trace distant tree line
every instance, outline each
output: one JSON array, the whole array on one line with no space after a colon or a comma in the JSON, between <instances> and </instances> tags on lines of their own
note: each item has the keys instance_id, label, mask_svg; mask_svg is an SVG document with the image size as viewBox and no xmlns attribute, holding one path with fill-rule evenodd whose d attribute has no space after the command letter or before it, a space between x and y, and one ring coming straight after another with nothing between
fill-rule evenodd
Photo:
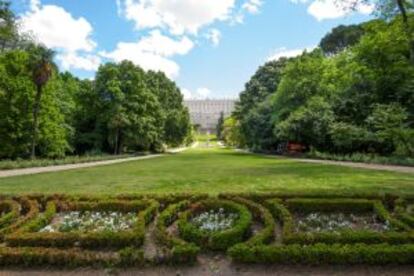
<instances>
[{"instance_id":1,"label":"distant tree line","mask_svg":"<svg viewBox=\"0 0 414 276\"><path fill-rule=\"evenodd\" d=\"M232 116L224 121L222 129L224 140L233 145L243 146L258 151L276 151L280 144L289 141L300 143L319 151L338 154L361 153L371 153L383 155L397 155L414 157L414 70L411 45L413 33L414 18L411 13L414 7L403 1L407 12L405 17L396 9L392 15L357 25L336 27L321 40L319 47L294 58L271 61L261 66L246 84L240 95L240 99ZM392 0L381 3L396 4Z\"/></svg>"},{"instance_id":2,"label":"distant tree line","mask_svg":"<svg viewBox=\"0 0 414 276\"><path fill-rule=\"evenodd\" d=\"M53 61L53 51L34 42L29 37L19 34L16 17L10 9L10 4L6 1L0 1L0 158L24 158L40 156L50 158L62 157L66 155L104 152L117 154L138 151L161 151L166 146L177 146L190 140L191 128L188 110L182 105L183 98L177 85L160 72L146 71L128 61L124 61L118 64L108 63L100 66L94 80L81 80L66 72L60 72Z\"/></svg>"}]
</instances>

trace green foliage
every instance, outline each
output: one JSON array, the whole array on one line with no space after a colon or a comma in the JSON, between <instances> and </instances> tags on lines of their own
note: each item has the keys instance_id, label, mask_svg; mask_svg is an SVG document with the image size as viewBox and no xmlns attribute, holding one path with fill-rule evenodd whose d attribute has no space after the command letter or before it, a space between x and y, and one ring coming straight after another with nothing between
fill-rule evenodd
<instances>
[{"instance_id":1,"label":"green foliage","mask_svg":"<svg viewBox=\"0 0 414 276\"><path fill-rule=\"evenodd\" d=\"M248 110L240 115L240 107L233 115L240 120L239 128L241 139L249 149L263 151L275 151L278 145L288 141L301 143L316 150L333 154L367 153L387 156L412 157L414 145L413 135L414 94L412 89L414 78L409 42L406 31L406 22L398 17L389 17L388 21L376 19L359 25L341 26L334 29L321 40L320 48L284 62L281 72L275 73L273 78L279 78L274 91L254 101L245 99L247 95L255 95L259 94L243 92L239 106L248 106ZM266 81L255 76L253 78L258 83ZM386 9L380 5L377 9ZM408 11L412 6L406 6Z\"/></svg>"},{"instance_id":2,"label":"green foliage","mask_svg":"<svg viewBox=\"0 0 414 276\"><path fill-rule=\"evenodd\" d=\"M350 47L358 43L361 37L364 33L363 26L359 25L350 25L348 26L340 25L334 28L327 34L321 40L319 45L325 54L332 55L342 51L349 47Z\"/></svg>"},{"instance_id":3,"label":"green foliage","mask_svg":"<svg viewBox=\"0 0 414 276\"><path fill-rule=\"evenodd\" d=\"M302 264L363 264L367 265L410 264L414 259L414 231L396 218L412 210L406 208L414 197L400 198L394 194L380 195L371 194L345 198L338 198L336 194L314 194L304 197L299 193L279 194L280 198L275 198L275 193L249 194L221 194L218 198L188 194L162 195L131 195L109 196L79 195L73 196L62 194L50 195L38 194L25 197L1 195L0 208L4 213L19 208L15 221L20 221L20 225L10 228L0 249L0 266L54 266L77 267L85 266L108 267L124 267L165 264L191 264L196 262L200 248L194 243L184 241L181 236L200 244L204 249L223 250L235 261L249 263ZM137 212L138 219L132 230L112 232L38 232L53 220L56 213L75 209L80 210ZM315 212L375 212L381 220L386 221L401 232L391 231L381 232L358 230L314 232L310 231L296 231L294 217L299 213ZM214 232L206 232L191 227L189 215L217 208L223 208L231 212L237 212L239 217L230 229ZM153 256L143 244L144 238L155 237L156 249ZM276 221L282 225L283 233L275 232ZM179 234L174 231L174 224L178 224ZM395 207L394 212L390 213L387 209ZM152 221L155 227L147 227ZM262 225L257 232L257 223ZM96 249L90 252L87 248ZM256 222L252 226L252 219Z\"/></svg>"},{"instance_id":4,"label":"green foliage","mask_svg":"<svg viewBox=\"0 0 414 276\"><path fill-rule=\"evenodd\" d=\"M227 145L232 146L239 146L244 144L240 131L240 127L239 123L235 117L232 116L224 120L222 133L223 139Z\"/></svg>"},{"instance_id":5,"label":"green foliage","mask_svg":"<svg viewBox=\"0 0 414 276\"><path fill-rule=\"evenodd\" d=\"M291 113L287 119L280 122L276 125L275 132L276 135L279 139L300 142L304 144L310 144L317 148L325 148L329 143L328 131L334 119L334 114L330 105L321 97L316 96L312 98L303 106Z\"/></svg>"},{"instance_id":6,"label":"green foliage","mask_svg":"<svg viewBox=\"0 0 414 276\"><path fill-rule=\"evenodd\" d=\"M197 244L206 249L219 250L226 249L235 244L241 242L248 232L252 219L251 213L249 212L247 208L242 205L226 200L204 200L192 210L187 211L181 214L178 223L178 227L182 238L186 240ZM200 212L212 209L218 209L223 208L224 210L237 213L239 217L235 223L231 228L224 230L210 233L197 228L195 225L190 222L191 216Z\"/></svg>"},{"instance_id":7,"label":"green foliage","mask_svg":"<svg viewBox=\"0 0 414 276\"><path fill-rule=\"evenodd\" d=\"M221 111L216 128L216 136L218 140L223 140L223 136L224 120L224 113L222 112Z\"/></svg>"},{"instance_id":8,"label":"green foliage","mask_svg":"<svg viewBox=\"0 0 414 276\"><path fill-rule=\"evenodd\" d=\"M232 145L248 146L257 150L265 150L275 146L275 140L272 136L272 108L267 101L268 97L276 91L282 78L282 73L288 59L282 58L275 61L269 61L259 68L246 84L244 90L240 94L240 100L237 104L234 114L234 120L235 124L231 127L232 139L229 139Z\"/></svg>"},{"instance_id":9,"label":"green foliage","mask_svg":"<svg viewBox=\"0 0 414 276\"><path fill-rule=\"evenodd\" d=\"M363 244L347 245L335 244L331 245L325 244L317 244L310 246L296 245L278 246L256 246L252 247L244 244L233 246L229 251L229 255L235 260L247 263L265 263L288 264L311 264L315 265L328 264L369 264L374 265L383 264L409 264L413 262L414 258L414 246L410 244L406 245L390 245L386 244L370 245Z\"/></svg>"}]
</instances>

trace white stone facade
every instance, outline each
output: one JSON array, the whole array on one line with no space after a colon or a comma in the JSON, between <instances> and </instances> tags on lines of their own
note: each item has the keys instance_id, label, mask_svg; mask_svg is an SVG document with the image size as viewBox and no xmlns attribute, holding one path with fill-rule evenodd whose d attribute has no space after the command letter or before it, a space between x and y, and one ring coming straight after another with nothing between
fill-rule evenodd
<instances>
[{"instance_id":1,"label":"white stone facade","mask_svg":"<svg viewBox=\"0 0 414 276\"><path fill-rule=\"evenodd\" d=\"M184 105L188 107L192 123L200 126L201 131L209 131L214 133L220 116L220 113L223 112L225 118L230 116L235 106L236 100L232 99L207 99L205 100L185 100Z\"/></svg>"}]
</instances>

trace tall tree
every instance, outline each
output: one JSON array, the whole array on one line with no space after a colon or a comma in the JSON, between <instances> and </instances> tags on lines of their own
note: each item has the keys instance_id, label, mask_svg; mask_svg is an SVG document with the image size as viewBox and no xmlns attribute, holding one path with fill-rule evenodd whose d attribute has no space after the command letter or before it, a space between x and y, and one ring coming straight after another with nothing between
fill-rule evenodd
<instances>
[{"instance_id":1,"label":"tall tree","mask_svg":"<svg viewBox=\"0 0 414 276\"><path fill-rule=\"evenodd\" d=\"M364 33L364 29L362 25L351 25L347 26L341 25L335 28L330 32L323 37L319 45L325 54L331 55L336 54L351 46L356 44Z\"/></svg>"},{"instance_id":2,"label":"tall tree","mask_svg":"<svg viewBox=\"0 0 414 276\"><path fill-rule=\"evenodd\" d=\"M43 89L47 82L48 82L52 75L54 65L53 60L54 52L46 47L37 45L33 45L30 50L30 62L29 66L32 73L32 80L36 87L36 93L33 108L32 114L33 118L32 131L31 156L34 159L36 156L36 146L38 134L38 118L41 106L41 101Z\"/></svg>"},{"instance_id":3,"label":"tall tree","mask_svg":"<svg viewBox=\"0 0 414 276\"><path fill-rule=\"evenodd\" d=\"M410 19L409 13L414 11L414 4L413 0L354 0L348 1L336 0L336 3L340 6L345 9L355 9L361 4L375 5L375 11L374 13L388 19L392 18L397 15L400 15L402 20L403 24L404 31L406 35L409 47L410 55L410 60L411 64L414 64L414 21Z\"/></svg>"}]
</instances>

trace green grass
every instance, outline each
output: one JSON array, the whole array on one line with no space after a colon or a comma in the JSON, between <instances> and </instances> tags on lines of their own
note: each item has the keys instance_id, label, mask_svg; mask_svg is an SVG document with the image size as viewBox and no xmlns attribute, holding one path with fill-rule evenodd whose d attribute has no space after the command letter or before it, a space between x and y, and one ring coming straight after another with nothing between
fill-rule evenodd
<instances>
[{"instance_id":1,"label":"green grass","mask_svg":"<svg viewBox=\"0 0 414 276\"><path fill-rule=\"evenodd\" d=\"M74 170L6 178L0 178L0 193L44 193L99 194L140 193L166 193L185 192L208 193L215 194L221 192L303 192L358 193L380 193L384 192L405 193L414 193L414 174L410 174L376 171L328 165L301 163L287 159L250 154L238 153L228 149L208 148L197 148L185 152L152 159Z\"/></svg>"},{"instance_id":2,"label":"green grass","mask_svg":"<svg viewBox=\"0 0 414 276\"><path fill-rule=\"evenodd\" d=\"M28 159L10 160L0 160L0 170L4 170L24 168L37 167L53 166L58 165L71 164L93 162L98 161L118 159L130 157L135 156L130 154L114 155L110 155L104 154L106 155L96 155L74 156L68 156L63 158L57 159L36 159L32 160Z\"/></svg>"}]
</instances>

